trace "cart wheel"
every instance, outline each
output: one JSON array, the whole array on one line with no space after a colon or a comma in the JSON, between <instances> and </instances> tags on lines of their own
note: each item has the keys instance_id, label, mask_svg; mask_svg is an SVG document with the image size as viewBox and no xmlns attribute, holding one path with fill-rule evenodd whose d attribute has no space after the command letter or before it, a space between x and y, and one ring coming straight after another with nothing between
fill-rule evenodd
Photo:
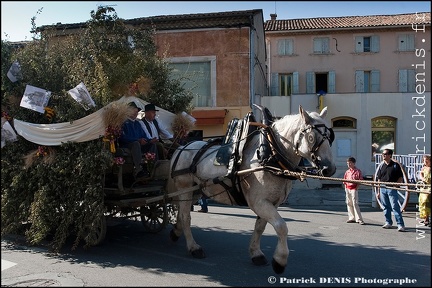
<instances>
[{"instance_id":1,"label":"cart wheel","mask_svg":"<svg viewBox=\"0 0 432 288\"><path fill-rule=\"evenodd\" d=\"M409 195L410 195L408 191L398 190L397 189L398 195L398 204L399 202L401 212L405 212L406 207L408 204L409 199ZM383 205L378 197L379 187L373 187L373 191L375 192L375 195L377 202L382 210L384 209ZM406 172L404 168L399 162L395 162L399 164L402 170L403 174L403 183L409 183L408 178ZM404 188L409 189L409 186L401 186L398 188ZM373 180L375 181L375 175Z\"/></svg>"},{"instance_id":2,"label":"cart wheel","mask_svg":"<svg viewBox=\"0 0 432 288\"><path fill-rule=\"evenodd\" d=\"M86 229L89 230L86 234L85 239L89 246L96 246L102 243L106 236L107 228L106 220L105 215L102 214L99 218L98 221L95 222L94 226L96 226L96 229L90 229L90 226Z\"/></svg>"},{"instance_id":3,"label":"cart wheel","mask_svg":"<svg viewBox=\"0 0 432 288\"><path fill-rule=\"evenodd\" d=\"M140 206L140 215L142 223L146 231L153 233L157 233L164 229L167 224L168 219L167 206L166 204L154 203L147 206Z\"/></svg>"}]
</instances>

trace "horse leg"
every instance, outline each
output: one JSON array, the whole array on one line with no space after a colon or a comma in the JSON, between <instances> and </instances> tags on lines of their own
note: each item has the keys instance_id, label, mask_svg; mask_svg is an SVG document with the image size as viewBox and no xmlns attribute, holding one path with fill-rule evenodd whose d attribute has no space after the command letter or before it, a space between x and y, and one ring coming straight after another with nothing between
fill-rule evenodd
<instances>
[{"instance_id":1,"label":"horse leg","mask_svg":"<svg viewBox=\"0 0 432 288\"><path fill-rule=\"evenodd\" d=\"M288 230L286 222L282 218L278 213L277 217L274 221L270 222L273 226L278 236L278 243L275 250L273 257L272 264L273 269L275 273L280 274L284 272L286 266L289 253L287 239Z\"/></svg>"},{"instance_id":2,"label":"horse leg","mask_svg":"<svg viewBox=\"0 0 432 288\"><path fill-rule=\"evenodd\" d=\"M258 257L263 254L259 247L260 245L260 238L264 230L266 222L270 223L276 231L278 238L277 246L273 255L272 264L273 269L275 273L279 274L283 273L287 264L287 260L289 252L288 247L287 239L288 229L286 223L276 210L278 209L270 203L261 202L259 209L254 209L254 211L261 211L259 214L255 212L261 219L257 219L256 223L255 228L251 242L250 251L255 253L251 256ZM264 224L261 223L262 220Z\"/></svg>"},{"instance_id":3,"label":"horse leg","mask_svg":"<svg viewBox=\"0 0 432 288\"><path fill-rule=\"evenodd\" d=\"M177 222L174 226L170 233L170 238L174 241L178 240L182 233L184 234L186 240L188 252L195 258L205 258L206 256L201 246L196 243L193 237L191 230L191 216L190 214L191 210L190 208L192 204L192 194L190 194L187 199L180 197L180 200L178 204L178 209Z\"/></svg>"},{"instance_id":4,"label":"horse leg","mask_svg":"<svg viewBox=\"0 0 432 288\"><path fill-rule=\"evenodd\" d=\"M255 224L255 226L251 239L249 247L249 253L252 261L254 265L260 266L269 264L264 254L261 250L260 247L260 243L261 237L265 229L267 223L268 222L263 219L260 217L258 215Z\"/></svg>"}]
</instances>

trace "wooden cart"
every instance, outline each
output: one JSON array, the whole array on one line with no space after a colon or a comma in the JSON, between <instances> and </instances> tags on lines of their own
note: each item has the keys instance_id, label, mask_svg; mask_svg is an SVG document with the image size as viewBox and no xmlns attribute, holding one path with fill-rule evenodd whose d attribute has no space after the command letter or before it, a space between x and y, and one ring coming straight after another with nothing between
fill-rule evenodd
<instances>
[{"instance_id":1,"label":"wooden cart","mask_svg":"<svg viewBox=\"0 0 432 288\"><path fill-rule=\"evenodd\" d=\"M174 197L185 192L200 190L198 185L193 187L170 193L166 192L166 185L169 174L169 160L157 160L149 177L135 180L133 176L133 165L129 155L124 155L126 162L122 165L114 165L110 170L105 172L104 201L107 211L96 223L95 229L91 229L87 237L87 243L93 246L100 244L105 238L107 230L107 218L112 217L133 218L140 219L146 231L153 233L157 233L163 230L169 222L169 212L175 212L172 202Z\"/></svg>"}]
</instances>

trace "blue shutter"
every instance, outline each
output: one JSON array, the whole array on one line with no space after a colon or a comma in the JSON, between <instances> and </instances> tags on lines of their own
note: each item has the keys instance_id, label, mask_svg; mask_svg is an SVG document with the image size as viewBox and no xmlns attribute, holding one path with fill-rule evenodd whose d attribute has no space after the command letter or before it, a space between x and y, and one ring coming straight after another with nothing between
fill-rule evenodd
<instances>
[{"instance_id":1,"label":"blue shutter","mask_svg":"<svg viewBox=\"0 0 432 288\"><path fill-rule=\"evenodd\" d=\"M292 94L299 94L299 72L293 72L292 90Z\"/></svg>"},{"instance_id":2,"label":"blue shutter","mask_svg":"<svg viewBox=\"0 0 432 288\"><path fill-rule=\"evenodd\" d=\"M406 69L403 69L399 70L399 83L398 88L399 92L408 92L407 78L407 74L408 74Z\"/></svg>"},{"instance_id":3,"label":"blue shutter","mask_svg":"<svg viewBox=\"0 0 432 288\"><path fill-rule=\"evenodd\" d=\"M408 34L406 39L407 43L407 50L410 51L415 50L415 39L414 34Z\"/></svg>"},{"instance_id":4,"label":"blue shutter","mask_svg":"<svg viewBox=\"0 0 432 288\"><path fill-rule=\"evenodd\" d=\"M369 92L380 92L380 72L377 70L373 70L370 72L371 78L371 91Z\"/></svg>"},{"instance_id":5,"label":"blue shutter","mask_svg":"<svg viewBox=\"0 0 432 288\"><path fill-rule=\"evenodd\" d=\"M286 40L287 46L287 55L293 55L294 53L293 41L292 39L288 39Z\"/></svg>"},{"instance_id":6,"label":"blue shutter","mask_svg":"<svg viewBox=\"0 0 432 288\"><path fill-rule=\"evenodd\" d=\"M271 76L271 92L270 96L278 96L279 94L279 92L278 73L272 73Z\"/></svg>"},{"instance_id":7,"label":"blue shutter","mask_svg":"<svg viewBox=\"0 0 432 288\"><path fill-rule=\"evenodd\" d=\"M360 53L363 52L363 37L359 36L356 36L355 39L355 51L356 53Z\"/></svg>"},{"instance_id":8,"label":"blue shutter","mask_svg":"<svg viewBox=\"0 0 432 288\"><path fill-rule=\"evenodd\" d=\"M415 92L416 82L416 70L414 69L411 69L407 70L407 84L408 82L407 88L407 92Z\"/></svg>"},{"instance_id":9,"label":"blue shutter","mask_svg":"<svg viewBox=\"0 0 432 288\"><path fill-rule=\"evenodd\" d=\"M278 51L278 55L285 55L285 49L284 40L279 40L277 43Z\"/></svg>"},{"instance_id":10,"label":"blue shutter","mask_svg":"<svg viewBox=\"0 0 432 288\"><path fill-rule=\"evenodd\" d=\"M380 49L379 36L375 35L376 36L371 36L371 52L375 52L375 53L379 52Z\"/></svg>"},{"instance_id":11,"label":"blue shutter","mask_svg":"<svg viewBox=\"0 0 432 288\"><path fill-rule=\"evenodd\" d=\"M313 41L313 53L316 54L321 54L322 52L321 48L322 50L321 39L319 38L314 38Z\"/></svg>"},{"instance_id":12,"label":"blue shutter","mask_svg":"<svg viewBox=\"0 0 432 288\"><path fill-rule=\"evenodd\" d=\"M335 93L335 71L329 71L328 76L328 89L327 93Z\"/></svg>"},{"instance_id":13,"label":"blue shutter","mask_svg":"<svg viewBox=\"0 0 432 288\"><path fill-rule=\"evenodd\" d=\"M329 43L329 39L327 36L326 38L322 38L322 53L328 53L330 52Z\"/></svg>"},{"instance_id":14,"label":"blue shutter","mask_svg":"<svg viewBox=\"0 0 432 288\"><path fill-rule=\"evenodd\" d=\"M355 73L355 92L359 93L363 93L364 91L364 71L358 70Z\"/></svg>"},{"instance_id":15,"label":"blue shutter","mask_svg":"<svg viewBox=\"0 0 432 288\"><path fill-rule=\"evenodd\" d=\"M309 94L314 94L315 92L315 73L313 72L306 72L306 93Z\"/></svg>"}]
</instances>

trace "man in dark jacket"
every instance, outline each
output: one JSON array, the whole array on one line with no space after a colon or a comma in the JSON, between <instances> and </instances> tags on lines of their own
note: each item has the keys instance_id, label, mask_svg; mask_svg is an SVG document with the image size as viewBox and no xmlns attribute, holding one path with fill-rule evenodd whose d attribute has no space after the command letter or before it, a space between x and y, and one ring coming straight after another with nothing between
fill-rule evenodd
<instances>
[{"instance_id":1,"label":"man in dark jacket","mask_svg":"<svg viewBox=\"0 0 432 288\"><path fill-rule=\"evenodd\" d=\"M391 214L392 210L398 227L398 231L402 232L406 231L402 215L398 201L398 193L394 185L388 184L390 185L381 185L379 192L379 198L384 208L385 224L381 227L387 229L392 228L392 223L393 223ZM379 165L375 174L375 180L381 182L385 182L402 183L403 177L403 173L401 168L399 164L392 160L393 150L389 149L385 149L382 154L383 158L383 162Z\"/></svg>"}]
</instances>

